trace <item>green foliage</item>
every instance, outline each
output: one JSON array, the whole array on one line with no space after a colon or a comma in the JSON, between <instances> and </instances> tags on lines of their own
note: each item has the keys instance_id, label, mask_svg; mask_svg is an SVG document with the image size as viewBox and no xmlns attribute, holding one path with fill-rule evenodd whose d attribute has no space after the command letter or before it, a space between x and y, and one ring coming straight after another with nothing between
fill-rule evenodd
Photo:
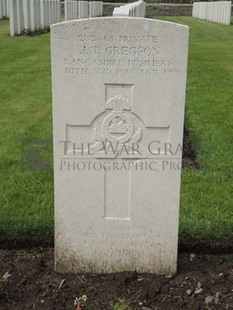
<instances>
[{"instance_id":1,"label":"green foliage","mask_svg":"<svg viewBox=\"0 0 233 310\"><path fill-rule=\"evenodd\" d=\"M217 281L217 280L221 279L221 276L218 274L210 273L210 279L213 280Z\"/></svg>"},{"instance_id":2,"label":"green foliage","mask_svg":"<svg viewBox=\"0 0 233 310\"><path fill-rule=\"evenodd\" d=\"M113 305L111 305L111 310L131 310L131 307L129 305L128 300L127 302L124 298L122 299L118 299L117 303Z\"/></svg>"}]
</instances>

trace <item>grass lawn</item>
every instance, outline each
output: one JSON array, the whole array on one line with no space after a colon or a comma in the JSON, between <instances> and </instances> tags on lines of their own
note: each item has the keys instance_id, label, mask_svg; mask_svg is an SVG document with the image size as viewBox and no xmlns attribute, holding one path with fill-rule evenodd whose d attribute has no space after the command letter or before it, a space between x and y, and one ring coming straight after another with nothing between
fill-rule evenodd
<instances>
[{"instance_id":1,"label":"grass lawn","mask_svg":"<svg viewBox=\"0 0 233 310\"><path fill-rule=\"evenodd\" d=\"M201 168L197 170L183 169L182 178L180 230L181 237L188 237L214 239L233 238L233 97L233 26L224 26L187 17L168 17L162 19L187 24L190 28L190 41L186 109L186 126L190 132ZM21 142L26 139L45 140L52 139L51 81L50 70L50 57L49 34L33 37L9 37L8 20L0 21L0 176L0 238L9 238L13 239L23 238L50 237L53 233L53 171L21 171Z\"/></svg>"},{"instance_id":2,"label":"grass lawn","mask_svg":"<svg viewBox=\"0 0 233 310\"><path fill-rule=\"evenodd\" d=\"M182 179L181 214L180 221L180 235L185 236L211 238L229 238L233 236L233 86L233 42L231 38L233 34L233 26L225 26L187 17L174 18L170 17L162 19L187 24L190 28L190 35L189 56L185 123L190 132L201 168L199 171L183 170Z\"/></svg>"},{"instance_id":3,"label":"grass lawn","mask_svg":"<svg viewBox=\"0 0 233 310\"><path fill-rule=\"evenodd\" d=\"M9 30L8 25L8 20L0 21L0 146L0 185L0 236L5 237L19 238L32 235L39 236L51 235L53 232L53 175L52 171L27 171L23 172L21 168L21 146L22 140L29 139L52 139L52 133L51 82L50 69L50 44L49 34L33 37L22 36L13 38L8 35Z\"/></svg>"}]
</instances>

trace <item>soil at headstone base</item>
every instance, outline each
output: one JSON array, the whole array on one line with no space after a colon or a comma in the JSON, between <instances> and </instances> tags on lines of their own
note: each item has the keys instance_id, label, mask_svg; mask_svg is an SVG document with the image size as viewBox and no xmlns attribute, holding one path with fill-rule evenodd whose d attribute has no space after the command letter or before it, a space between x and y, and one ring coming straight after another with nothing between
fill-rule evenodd
<instances>
[{"instance_id":1,"label":"soil at headstone base","mask_svg":"<svg viewBox=\"0 0 233 310\"><path fill-rule=\"evenodd\" d=\"M124 298L129 301L132 310L140 309L147 310L172 309L176 310L183 309L233 309L233 255L208 255L180 254L178 261L178 272L176 276L159 276L148 274L129 273L107 274L98 275L94 274L60 274L55 272L53 266L53 249L36 249L16 251L0 250L0 309L20 310L31 309L54 309L59 310L74 309L74 299L87 295L87 300L79 310L100 310L111 309L110 305L116 302L118 298Z\"/></svg>"}]
</instances>

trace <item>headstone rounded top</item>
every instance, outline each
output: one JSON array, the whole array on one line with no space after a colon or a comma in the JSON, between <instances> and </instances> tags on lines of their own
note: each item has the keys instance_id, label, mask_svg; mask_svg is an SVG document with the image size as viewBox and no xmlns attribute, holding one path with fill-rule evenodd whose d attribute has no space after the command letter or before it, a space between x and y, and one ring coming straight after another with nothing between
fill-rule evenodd
<instances>
[{"instance_id":1,"label":"headstone rounded top","mask_svg":"<svg viewBox=\"0 0 233 310\"><path fill-rule=\"evenodd\" d=\"M59 28L59 27L67 25L78 25L82 23L95 23L100 24L107 23L109 27L110 26L119 23L123 26L124 23L131 24L141 23L144 24L151 24L154 26L156 25L154 24L166 26L183 28L188 30L190 28L186 25L167 21L158 20L149 18L134 17L134 18L126 16L114 16L112 17L99 17L80 19L62 22L51 25L51 29ZM142 1L144 0L140 0L138 1Z\"/></svg>"}]
</instances>

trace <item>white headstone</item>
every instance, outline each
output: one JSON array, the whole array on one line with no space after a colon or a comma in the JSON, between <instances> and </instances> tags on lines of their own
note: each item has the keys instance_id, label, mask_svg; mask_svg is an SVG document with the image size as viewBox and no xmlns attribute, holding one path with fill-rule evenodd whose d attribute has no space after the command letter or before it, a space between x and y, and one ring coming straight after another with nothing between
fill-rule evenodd
<instances>
[{"instance_id":1,"label":"white headstone","mask_svg":"<svg viewBox=\"0 0 233 310\"><path fill-rule=\"evenodd\" d=\"M111 17L71 21L53 25L51 31L54 137L55 205L55 250L56 270L60 272L106 272L133 271L167 274L176 272L179 212L181 151L183 128L188 42L188 26L148 19L118 18Z\"/></svg>"},{"instance_id":2,"label":"white headstone","mask_svg":"<svg viewBox=\"0 0 233 310\"><path fill-rule=\"evenodd\" d=\"M145 17L146 9L146 5L144 1L143 0L139 0L140 4L140 17Z\"/></svg>"},{"instance_id":3,"label":"white headstone","mask_svg":"<svg viewBox=\"0 0 233 310\"><path fill-rule=\"evenodd\" d=\"M0 0L0 9L1 13L0 13L2 17L0 18L4 17L7 17L7 13L6 2L5 0Z\"/></svg>"},{"instance_id":4,"label":"white headstone","mask_svg":"<svg viewBox=\"0 0 233 310\"><path fill-rule=\"evenodd\" d=\"M66 21L71 20L78 19L79 13L79 5L80 5L78 1L76 1L66 0L65 3L65 19ZM88 3L87 4L88 6Z\"/></svg>"},{"instance_id":5,"label":"white headstone","mask_svg":"<svg viewBox=\"0 0 233 310\"><path fill-rule=\"evenodd\" d=\"M7 4L6 0L3 0L2 4L3 10L3 16L6 17L7 17Z\"/></svg>"},{"instance_id":6,"label":"white headstone","mask_svg":"<svg viewBox=\"0 0 233 310\"><path fill-rule=\"evenodd\" d=\"M145 2L141 0L139 0L139 1L131 3L118 7L114 8L113 12L113 16L122 16L127 17L125 16L136 17L140 17L144 18L145 16Z\"/></svg>"},{"instance_id":7,"label":"white headstone","mask_svg":"<svg viewBox=\"0 0 233 310\"><path fill-rule=\"evenodd\" d=\"M21 0L9 0L10 6L10 35L12 36L21 34L24 28L24 27L23 8Z\"/></svg>"},{"instance_id":8,"label":"white headstone","mask_svg":"<svg viewBox=\"0 0 233 310\"><path fill-rule=\"evenodd\" d=\"M3 7L2 0L0 0L0 19L4 18L3 17Z\"/></svg>"},{"instance_id":9,"label":"white headstone","mask_svg":"<svg viewBox=\"0 0 233 310\"><path fill-rule=\"evenodd\" d=\"M231 1L227 1L227 5L226 3L227 8L226 21L226 25L230 25L231 21L231 8L232 4Z\"/></svg>"},{"instance_id":10,"label":"white headstone","mask_svg":"<svg viewBox=\"0 0 233 310\"><path fill-rule=\"evenodd\" d=\"M100 17L102 15L102 11L103 3L102 1L90 1L89 4L89 16L90 18L95 17Z\"/></svg>"},{"instance_id":11,"label":"white headstone","mask_svg":"<svg viewBox=\"0 0 233 310\"><path fill-rule=\"evenodd\" d=\"M30 11L31 13L30 6L30 0L23 0L23 6L24 22L24 29L28 31L29 30L31 29L31 22Z\"/></svg>"},{"instance_id":12,"label":"white headstone","mask_svg":"<svg viewBox=\"0 0 233 310\"><path fill-rule=\"evenodd\" d=\"M52 19L52 20L51 24L55 23L55 2L56 1L52 0L51 5Z\"/></svg>"},{"instance_id":13,"label":"white headstone","mask_svg":"<svg viewBox=\"0 0 233 310\"><path fill-rule=\"evenodd\" d=\"M49 0L49 25L53 24L53 14L52 9L53 3L52 5L52 0Z\"/></svg>"},{"instance_id":14,"label":"white headstone","mask_svg":"<svg viewBox=\"0 0 233 310\"><path fill-rule=\"evenodd\" d=\"M60 22L61 18L61 5L60 0L57 0L56 3L56 22Z\"/></svg>"},{"instance_id":15,"label":"white headstone","mask_svg":"<svg viewBox=\"0 0 233 310\"><path fill-rule=\"evenodd\" d=\"M130 7L125 5L126 6L122 6L114 8L113 12L113 16L130 16Z\"/></svg>"},{"instance_id":16,"label":"white headstone","mask_svg":"<svg viewBox=\"0 0 233 310\"><path fill-rule=\"evenodd\" d=\"M31 30L33 33L36 29L36 13L35 2L34 0L30 0L30 15L31 21L30 19Z\"/></svg>"},{"instance_id":17,"label":"white headstone","mask_svg":"<svg viewBox=\"0 0 233 310\"><path fill-rule=\"evenodd\" d=\"M36 28L38 31L41 27L41 11L40 6L41 0L34 0L36 3L35 9L36 23Z\"/></svg>"},{"instance_id":18,"label":"white headstone","mask_svg":"<svg viewBox=\"0 0 233 310\"><path fill-rule=\"evenodd\" d=\"M49 26L49 4L48 0L44 0L45 4L45 27L48 28Z\"/></svg>"},{"instance_id":19,"label":"white headstone","mask_svg":"<svg viewBox=\"0 0 233 310\"><path fill-rule=\"evenodd\" d=\"M89 12L89 6L88 1L78 1L79 11L78 9L79 13L79 19L86 18L88 18Z\"/></svg>"},{"instance_id":20,"label":"white headstone","mask_svg":"<svg viewBox=\"0 0 233 310\"><path fill-rule=\"evenodd\" d=\"M5 16L8 17L10 16L10 5L9 0L5 0L5 13L6 11Z\"/></svg>"},{"instance_id":21,"label":"white headstone","mask_svg":"<svg viewBox=\"0 0 233 310\"><path fill-rule=\"evenodd\" d=\"M46 4L44 0L42 2L41 0L40 7L40 25L41 29L45 28L46 26L46 17L45 19L46 13Z\"/></svg>"}]
</instances>

